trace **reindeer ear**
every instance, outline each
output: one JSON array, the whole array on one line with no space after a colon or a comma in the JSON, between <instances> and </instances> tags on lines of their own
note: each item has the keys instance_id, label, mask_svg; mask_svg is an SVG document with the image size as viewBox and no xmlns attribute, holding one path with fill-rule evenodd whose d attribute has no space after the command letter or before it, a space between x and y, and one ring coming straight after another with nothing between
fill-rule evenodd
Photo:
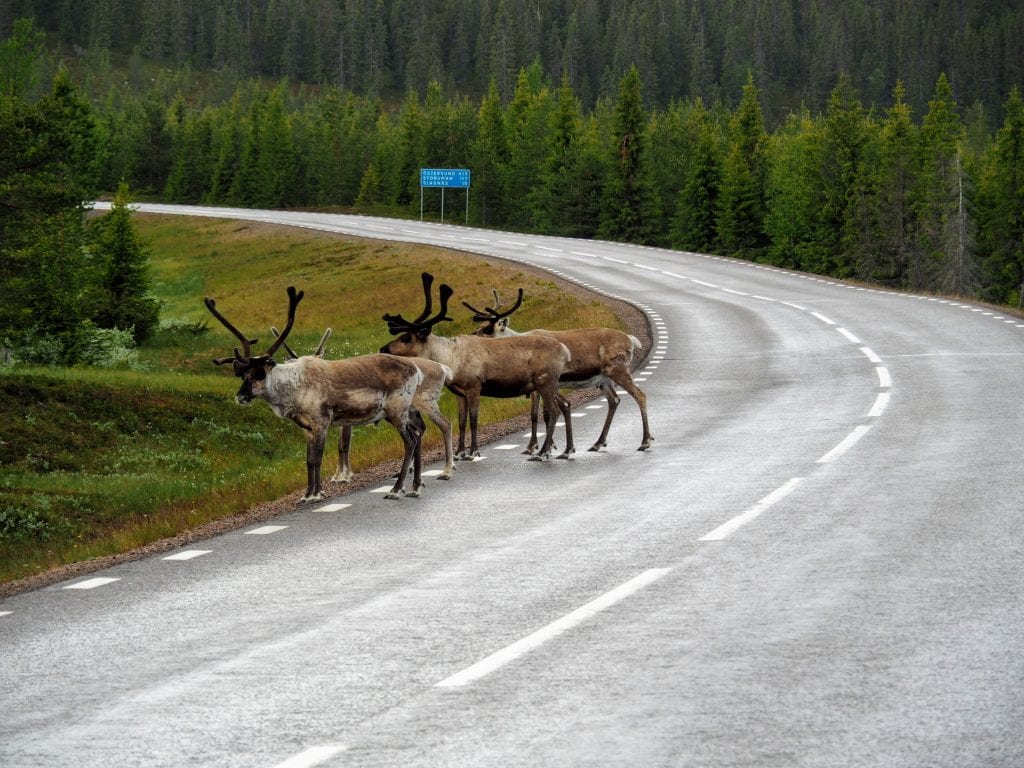
<instances>
[{"instance_id":1,"label":"reindeer ear","mask_svg":"<svg viewBox=\"0 0 1024 768\"><path fill-rule=\"evenodd\" d=\"M500 331L504 331L508 325L508 318L503 318L498 321L497 325Z\"/></svg>"}]
</instances>

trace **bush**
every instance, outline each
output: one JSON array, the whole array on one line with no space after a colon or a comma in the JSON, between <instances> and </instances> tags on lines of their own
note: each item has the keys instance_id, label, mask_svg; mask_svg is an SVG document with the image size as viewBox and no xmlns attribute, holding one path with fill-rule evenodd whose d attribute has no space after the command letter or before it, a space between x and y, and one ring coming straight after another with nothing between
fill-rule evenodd
<instances>
[{"instance_id":1,"label":"bush","mask_svg":"<svg viewBox=\"0 0 1024 768\"><path fill-rule=\"evenodd\" d=\"M130 368L134 369L139 367L138 353L135 348L134 329L100 328L93 327L86 330L82 343L78 352L78 363L107 368Z\"/></svg>"},{"instance_id":2,"label":"bush","mask_svg":"<svg viewBox=\"0 0 1024 768\"><path fill-rule=\"evenodd\" d=\"M0 544L42 543L66 536L70 530L69 524L58 514L53 511L51 499L44 494L33 494L22 499L6 501L0 505Z\"/></svg>"}]
</instances>

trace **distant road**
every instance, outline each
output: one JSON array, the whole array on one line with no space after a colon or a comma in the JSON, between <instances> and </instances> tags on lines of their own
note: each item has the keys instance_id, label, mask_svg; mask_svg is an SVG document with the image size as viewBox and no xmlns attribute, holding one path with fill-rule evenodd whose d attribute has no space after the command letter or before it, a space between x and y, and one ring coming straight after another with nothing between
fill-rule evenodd
<instances>
[{"instance_id":1,"label":"distant road","mask_svg":"<svg viewBox=\"0 0 1024 768\"><path fill-rule=\"evenodd\" d=\"M386 501L374 490L357 492L189 547L0 601L0 764L7 768L71 766L596 766L1006 768L1024 765L1024 321L974 304L872 289L738 261L613 243L561 239L381 218L140 204L144 212L241 218L391 240L447 246L536 266L641 307L656 337L639 379L648 396L654 447L638 453L641 431L637 406L624 396L605 451L578 453L574 461L528 462L520 453L525 436L485 446L485 460L461 464L452 482L429 481L423 498ZM603 421L600 399L574 417L577 446L589 446Z\"/></svg>"}]
</instances>

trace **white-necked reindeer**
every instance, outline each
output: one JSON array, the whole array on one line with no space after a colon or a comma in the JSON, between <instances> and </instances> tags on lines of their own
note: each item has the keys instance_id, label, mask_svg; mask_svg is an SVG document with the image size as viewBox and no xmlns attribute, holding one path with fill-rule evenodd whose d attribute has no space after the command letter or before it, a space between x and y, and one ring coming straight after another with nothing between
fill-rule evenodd
<instances>
[{"instance_id":1,"label":"white-necked reindeer","mask_svg":"<svg viewBox=\"0 0 1024 768\"><path fill-rule=\"evenodd\" d=\"M386 355L373 354L329 362L314 356L304 356L280 366L272 357L284 343L293 325L296 309L304 294L291 286L287 290L289 298L288 320L284 330L263 354L253 355L250 347L258 341L248 339L217 310L214 299L207 297L204 302L209 311L241 342L242 352L236 347L233 356L215 359L217 366L232 362L235 375L243 379L235 401L246 406L256 399L264 399L278 416L292 421L305 431L307 448L307 489L299 503L322 499L321 468L326 435L331 424L357 426L386 420L396 428L404 444L403 464L396 483L385 498L394 499L403 495L406 475L412 465L414 474L412 496L418 495L422 483L420 441L425 426L420 416L411 406L414 395L423 378L421 371L413 362Z\"/></svg>"},{"instance_id":2,"label":"white-necked reindeer","mask_svg":"<svg viewBox=\"0 0 1024 768\"><path fill-rule=\"evenodd\" d=\"M649 428L645 393L634 383L630 370L634 353L643 346L636 337L617 330L598 327L559 331L535 330L518 333L508 327L508 317L522 305L523 290L519 289L516 303L509 309L500 313L498 295L494 290L495 308L487 307L482 312L466 302L462 303L474 313L474 321L483 323L474 333L479 336L491 338L520 337L527 335L544 335L558 340L568 347L573 357L560 378L560 386L579 389L595 387L600 388L607 400L608 410L601 434L589 450L596 451L605 447L608 433L620 399L614 385L620 386L633 397L640 409L643 431L642 441L638 450L647 450L653 441ZM531 402L532 436L526 452L535 451L537 444L537 402Z\"/></svg>"},{"instance_id":3,"label":"white-necked reindeer","mask_svg":"<svg viewBox=\"0 0 1024 768\"><path fill-rule=\"evenodd\" d=\"M480 396L511 398L537 392L542 402L547 433L536 459L547 460L553 447L553 435L559 411L563 414L566 430L566 449L558 458L569 458L574 451L569 404L558 392L559 379L572 356L565 345L549 337L537 336L491 339L474 336L441 337L432 333L433 327L446 319L447 304L454 290L444 283L440 288L441 309L435 316L429 317L432 305L431 287L434 277L424 271L422 279L425 296L425 309L416 320L409 321L398 315L385 314L383 318L396 338L382 348L380 352L410 357L425 357L448 366L453 371L453 379L446 385L459 399L459 435L457 455L464 460L479 456L477 426ZM468 417L470 436L468 454L465 440Z\"/></svg>"},{"instance_id":4,"label":"white-necked reindeer","mask_svg":"<svg viewBox=\"0 0 1024 768\"><path fill-rule=\"evenodd\" d=\"M423 380L417 388L411 404L422 414L426 414L442 433L445 462L444 468L437 479L450 480L455 469L453 455L451 423L441 410L439 404L440 397L446 385L452 378L452 371L448 367L424 358L405 358L414 363L420 370L423 375ZM347 483L354 479L350 461L352 425L343 425L340 431L338 447L339 453L338 469L330 482ZM315 357L323 357L326 343L332 333L331 329L327 327L314 354ZM284 348L292 360L300 357L284 342ZM275 326L270 329L275 338L281 335Z\"/></svg>"}]
</instances>

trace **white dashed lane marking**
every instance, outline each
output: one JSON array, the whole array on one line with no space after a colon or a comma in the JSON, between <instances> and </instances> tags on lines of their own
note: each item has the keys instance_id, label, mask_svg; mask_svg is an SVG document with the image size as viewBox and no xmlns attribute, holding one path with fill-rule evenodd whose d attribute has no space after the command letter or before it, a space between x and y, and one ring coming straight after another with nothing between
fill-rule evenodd
<instances>
[{"instance_id":1,"label":"white dashed lane marking","mask_svg":"<svg viewBox=\"0 0 1024 768\"><path fill-rule=\"evenodd\" d=\"M118 581L121 579L110 577L97 577L65 586L64 589L89 590L110 584Z\"/></svg>"},{"instance_id":2,"label":"white dashed lane marking","mask_svg":"<svg viewBox=\"0 0 1024 768\"><path fill-rule=\"evenodd\" d=\"M289 526L283 525L268 525L244 532L248 535L268 535L285 529Z\"/></svg>"},{"instance_id":3,"label":"white dashed lane marking","mask_svg":"<svg viewBox=\"0 0 1024 768\"><path fill-rule=\"evenodd\" d=\"M164 561L187 561L210 553L212 550L187 550L162 558Z\"/></svg>"}]
</instances>

